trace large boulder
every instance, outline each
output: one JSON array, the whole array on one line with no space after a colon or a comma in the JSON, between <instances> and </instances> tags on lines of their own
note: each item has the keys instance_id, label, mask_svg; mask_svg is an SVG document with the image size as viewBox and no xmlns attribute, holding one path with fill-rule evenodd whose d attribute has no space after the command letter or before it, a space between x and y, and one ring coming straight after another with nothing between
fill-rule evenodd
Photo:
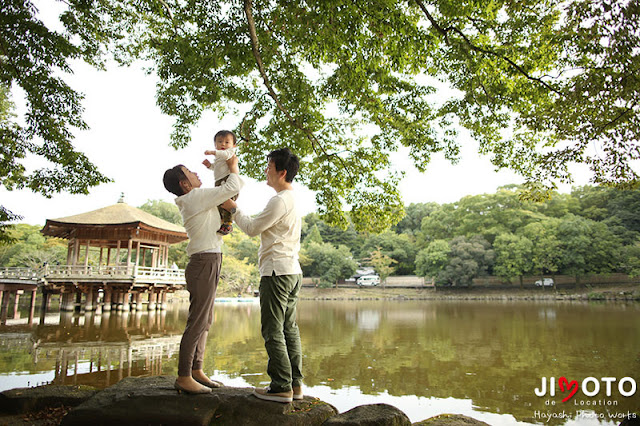
<instances>
[{"instance_id":1,"label":"large boulder","mask_svg":"<svg viewBox=\"0 0 640 426\"><path fill-rule=\"evenodd\" d=\"M414 423L414 426L490 426L486 423L467 416L462 415L450 414L443 414L441 415L435 416L427 419L420 422Z\"/></svg>"},{"instance_id":2,"label":"large boulder","mask_svg":"<svg viewBox=\"0 0 640 426\"><path fill-rule=\"evenodd\" d=\"M98 393L89 400L73 409L63 418L62 425L154 424L173 425L208 425L213 422L217 425L254 425L258 426L273 425L321 425L324 421L338 412L334 407L324 402L310 397L288 404L284 404L260 400L252 396L252 388L240 388L226 387L215 389L210 394L198 395L178 394L173 386L176 377L168 376L155 376L153 377L129 377Z\"/></svg>"},{"instance_id":3,"label":"large boulder","mask_svg":"<svg viewBox=\"0 0 640 426\"><path fill-rule=\"evenodd\" d=\"M64 406L68 407L72 406L76 406L89 399L98 393L98 389L87 386L63 385L46 385L33 388L18 388L4 391L0 393L0 413L7 414L19 414L39 411L44 409Z\"/></svg>"},{"instance_id":4,"label":"large boulder","mask_svg":"<svg viewBox=\"0 0 640 426\"><path fill-rule=\"evenodd\" d=\"M411 422L405 413L393 406L386 404L370 404L356 407L341 414L331 417L322 424L324 426L410 426Z\"/></svg>"}]
</instances>

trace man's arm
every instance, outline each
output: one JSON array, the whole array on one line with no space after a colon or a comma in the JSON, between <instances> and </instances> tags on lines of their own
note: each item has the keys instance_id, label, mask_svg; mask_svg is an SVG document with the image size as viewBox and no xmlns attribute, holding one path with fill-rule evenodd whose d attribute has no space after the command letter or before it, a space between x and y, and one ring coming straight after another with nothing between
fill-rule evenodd
<instances>
[{"instance_id":1,"label":"man's arm","mask_svg":"<svg viewBox=\"0 0 640 426\"><path fill-rule=\"evenodd\" d=\"M197 200L196 205L199 206L198 211L214 208L223 203L228 199L237 194L238 194L244 183L239 177L238 173L233 173L228 176L226 181L220 186L212 188L201 188L193 195Z\"/></svg>"},{"instance_id":2,"label":"man's arm","mask_svg":"<svg viewBox=\"0 0 640 426\"><path fill-rule=\"evenodd\" d=\"M264 210L256 216L251 217L238 210L235 214L234 219L239 228L249 236L252 237L260 234L281 219L287 212L286 206L283 200L279 197L273 197L268 203Z\"/></svg>"}]
</instances>

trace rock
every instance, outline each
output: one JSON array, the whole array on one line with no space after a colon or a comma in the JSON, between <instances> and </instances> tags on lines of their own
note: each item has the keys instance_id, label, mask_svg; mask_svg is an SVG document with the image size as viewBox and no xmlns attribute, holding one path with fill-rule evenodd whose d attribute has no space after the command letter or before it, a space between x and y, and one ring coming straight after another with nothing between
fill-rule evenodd
<instances>
[{"instance_id":1,"label":"rock","mask_svg":"<svg viewBox=\"0 0 640 426\"><path fill-rule=\"evenodd\" d=\"M473 418L462 415L446 414L435 416L413 424L413 426L482 426L490 426L486 423Z\"/></svg>"},{"instance_id":2,"label":"rock","mask_svg":"<svg viewBox=\"0 0 640 426\"><path fill-rule=\"evenodd\" d=\"M358 406L344 413L331 417L322 424L324 426L342 426L346 425L361 426L392 426L411 425L410 420L404 412L393 406L386 404L371 404L367 405Z\"/></svg>"},{"instance_id":3,"label":"rock","mask_svg":"<svg viewBox=\"0 0 640 426\"><path fill-rule=\"evenodd\" d=\"M89 386L61 385L45 385L32 388L19 388L4 391L0 393L0 412L7 414L18 414L30 412L34 412L49 408L64 406L76 406L89 399L99 392L97 389Z\"/></svg>"},{"instance_id":4,"label":"rock","mask_svg":"<svg viewBox=\"0 0 640 426\"><path fill-rule=\"evenodd\" d=\"M168 376L155 376L153 377L129 377L98 393L90 399L73 409L63 418L62 425L154 424L173 425L207 425L213 422L217 425L299 425L320 425L328 418L335 415L337 411L332 405L310 397L288 404L284 404L260 400L251 395L253 388L242 388L226 387L215 389L210 394L198 395L178 394L173 386L176 377Z\"/></svg>"}]
</instances>

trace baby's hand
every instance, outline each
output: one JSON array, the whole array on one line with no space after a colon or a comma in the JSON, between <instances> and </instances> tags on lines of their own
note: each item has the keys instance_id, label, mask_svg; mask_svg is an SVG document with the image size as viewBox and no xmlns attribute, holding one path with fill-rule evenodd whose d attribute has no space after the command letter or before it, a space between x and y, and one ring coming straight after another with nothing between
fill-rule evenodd
<instances>
[{"instance_id":1,"label":"baby's hand","mask_svg":"<svg viewBox=\"0 0 640 426\"><path fill-rule=\"evenodd\" d=\"M226 210L231 211L232 208L237 208L237 205L235 201L231 199L228 199L220 206Z\"/></svg>"},{"instance_id":2,"label":"baby's hand","mask_svg":"<svg viewBox=\"0 0 640 426\"><path fill-rule=\"evenodd\" d=\"M206 155L216 155L216 151L214 150L207 150L203 153Z\"/></svg>"},{"instance_id":3,"label":"baby's hand","mask_svg":"<svg viewBox=\"0 0 640 426\"><path fill-rule=\"evenodd\" d=\"M204 165L205 165L205 167L209 168L211 165L210 161L206 159L201 163Z\"/></svg>"}]
</instances>

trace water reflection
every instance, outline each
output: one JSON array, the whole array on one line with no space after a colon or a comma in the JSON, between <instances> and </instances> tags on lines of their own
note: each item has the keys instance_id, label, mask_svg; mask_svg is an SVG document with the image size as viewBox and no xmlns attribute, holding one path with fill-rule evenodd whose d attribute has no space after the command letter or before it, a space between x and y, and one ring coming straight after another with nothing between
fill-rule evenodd
<instances>
[{"instance_id":1,"label":"water reflection","mask_svg":"<svg viewBox=\"0 0 640 426\"><path fill-rule=\"evenodd\" d=\"M167 323L167 311L146 313L102 314L89 313L82 315L65 312L48 316L45 323L35 326L21 324L0 328L0 346L7 357L1 360L2 373L14 375L14 380L6 380L0 379L1 389L14 387L15 375L31 378L21 386L45 383L64 384L84 384L100 387L110 386L125 377L152 374L164 374L165 361L173 359L178 352L182 329L179 320Z\"/></svg>"},{"instance_id":2,"label":"water reflection","mask_svg":"<svg viewBox=\"0 0 640 426\"><path fill-rule=\"evenodd\" d=\"M536 413L575 413L579 410L606 415L639 410L638 394L625 398L615 391L609 398L604 394L589 398L578 392L570 402L562 403L563 395L537 397L534 392L545 376L580 381L588 377L640 378L640 307L636 304L593 304L583 303L383 301L300 301L299 320L305 357L304 363L305 381L311 393L335 405L342 411L363 403L383 402L396 405L417 421L445 412L456 412L470 415L492 424L538 423L565 424L566 420L540 418ZM178 346L187 313L185 305L165 312L89 315L66 314L37 326L15 325L0 328L0 388L14 387L18 377L24 382L86 383L103 387L129 375L176 374ZM269 381L265 373L266 359L259 330L259 309L257 303L230 304L218 303L215 313L215 322L209 337L205 366L207 372L235 386L261 386ZM591 424L618 424L604 419ZM599 402L604 405L584 405Z\"/></svg>"}]
</instances>

